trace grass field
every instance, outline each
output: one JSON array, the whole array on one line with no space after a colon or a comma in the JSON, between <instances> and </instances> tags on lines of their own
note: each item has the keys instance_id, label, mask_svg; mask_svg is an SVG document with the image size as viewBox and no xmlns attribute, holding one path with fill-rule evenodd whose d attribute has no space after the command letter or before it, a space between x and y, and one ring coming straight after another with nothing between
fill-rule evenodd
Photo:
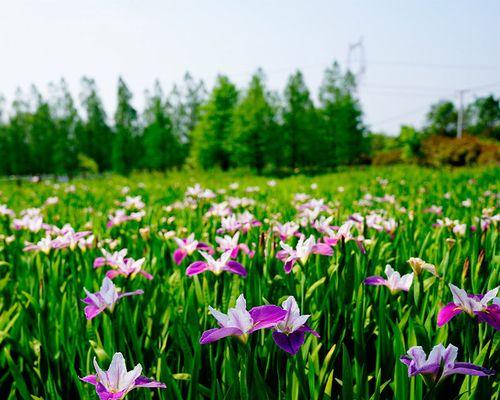
<instances>
[{"instance_id":1,"label":"grass field","mask_svg":"<svg viewBox=\"0 0 500 400\"><path fill-rule=\"evenodd\" d=\"M0 399L98 399L94 387L79 378L95 373L93 357L105 371L115 352L122 352L129 369L140 362L144 375L167 385L164 389L138 388L126 396L131 399L420 399L425 398L500 399L498 374L487 376L452 375L438 381L429 374L408 377L408 366L399 360L412 346L422 346L426 354L437 344L458 346L457 361L471 362L488 369L499 369L499 337L492 321L498 298L490 302L482 323L481 313L462 313L440 327L436 326L440 308L453 301L450 282L468 293L483 294L499 286L498 225L498 169L426 170L411 166L347 171L318 177L298 176L282 180L222 173L137 174L129 178L112 176L61 183L50 181L0 183L1 225L0 252ZM290 295L295 297L302 314L310 314L307 325L321 336L305 332L305 340L295 356L282 349L273 340L279 325L200 345L203 332L217 327L217 320L209 313L209 306L226 314L242 293L249 308L269 304L280 306ZM180 244L174 238L184 239L191 235L214 248L216 259L223 252L215 238L238 232L241 245L234 259L246 269L246 277L226 270L186 276L186 270L193 262L205 260L196 248L177 265L173 257ZM108 271L118 271L112 282L124 292L143 290L143 294L120 298L116 304L88 321L84 312L86 292L97 293ZM414 276L408 291L391 291L388 287L363 284L366 277L384 275L387 263L402 275L412 273L408 259L416 256L435 266L437 277L428 270ZM279 258L282 240L294 248L300 236L277 230L278 223L297 221L297 230L308 238L313 235L322 251L291 253ZM141 268L148 273L123 274L122 260L95 269L94 262L102 256L101 248L111 252L127 248L127 256L137 260L145 258ZM283 269L291 254L297 259L290 273ZM87 237L75 234L64 224L69 224L77 232L88 231ZM445 367L442 362L434 376L441 375ZM221 220L233 212L238 218Z\"/></svg>"}]
</instances>

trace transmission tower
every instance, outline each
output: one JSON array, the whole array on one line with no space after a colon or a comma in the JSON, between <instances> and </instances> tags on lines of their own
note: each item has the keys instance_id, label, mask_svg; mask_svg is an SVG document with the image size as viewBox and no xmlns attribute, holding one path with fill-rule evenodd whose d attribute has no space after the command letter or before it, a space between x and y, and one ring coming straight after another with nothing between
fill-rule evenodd
<instances>
[{"instance_id":1,"label":"transmission tower","mask_svg":"<svg viewBox=\"0 0 500 400\"><path fill-rule=\"evenodd\" d=\"M355 77L358 85L366 71L366 64L365 51L362 37L357 42L350 44L348 48L347 60L346 64L347 66L347 70L351 72Z\"/></svg>"}]
</instances>

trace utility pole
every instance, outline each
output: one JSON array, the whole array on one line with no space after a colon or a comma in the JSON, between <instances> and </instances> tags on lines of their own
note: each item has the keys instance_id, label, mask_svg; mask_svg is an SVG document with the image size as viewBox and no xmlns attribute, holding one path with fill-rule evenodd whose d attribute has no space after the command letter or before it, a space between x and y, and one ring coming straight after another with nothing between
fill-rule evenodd
<instances>
[{"instance_id":1,"label":"utility pole","mask_svg":"<svg viewBox=\"0 0 500 400\"><path fill-rule=\"evenodd\" d=\"M462 138L463 122L463 98L464 94L469 91L467 89L463 89L458 91L459 99L459 106L457 116L457 138Z\"/></svg>"}]
</instances>

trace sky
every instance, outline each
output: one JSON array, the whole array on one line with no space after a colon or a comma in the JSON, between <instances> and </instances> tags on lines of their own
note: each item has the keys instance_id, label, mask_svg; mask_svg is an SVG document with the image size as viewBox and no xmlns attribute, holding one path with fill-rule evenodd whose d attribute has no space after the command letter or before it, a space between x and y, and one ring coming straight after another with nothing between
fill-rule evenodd
<instances>
[{"instance_id":1,"label":"sky","mask_svg":"<svg viewBox=\"0 0 500 400\"><path fill-rule=\"evenodd\" d=\"M140 109L144 106L144 90L152 87L156 78L167 92L188 71L211 88L218 73L225 73L242 88L246 86L253 72L260 67L265 71L269 88L282 93L289 75L298 69L302 70L313 96L317 97L324 70L335 60L347 68L349 46L363 39L365 73L359 76L358 92L367 125L374 130L397 135L401 124L421 125L431 104L441 99L458 101L457 90L470 89L463 97L466 104L476 97L492 93L500 96L500 0L480 0L331 1L311 0L207 0L203 1L115 0L2 0L0 4L0 92L10 104L18 87L27 91L33 83L45 94L49 83L65 78L73 94L78 97L81 77L94 77L109 115L114 111L118 76L122 76L134 94L134 105ZM360 71L360 62L350 62L353 71ZM354 61L361 59L359 48L351 57Z\"/></svg>"}]
</instances>

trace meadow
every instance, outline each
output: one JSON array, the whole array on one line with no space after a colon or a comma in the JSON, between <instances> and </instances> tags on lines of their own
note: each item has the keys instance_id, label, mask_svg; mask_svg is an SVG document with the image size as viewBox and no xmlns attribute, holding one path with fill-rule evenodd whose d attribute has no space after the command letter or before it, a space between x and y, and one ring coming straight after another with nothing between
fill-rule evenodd
<instances>
[{"instance_id":1,"label":"meadow","mask_svg":"<svg viewBox=\"0 0 500 400\"><path fill-rule=\"evenodd\" d=\"M297 176L281 179L217 172L136 173L127 178L113 175L59 182L50 179L0 182L0 399L98 399L120 399L306 399L499 399L499 326L500 302L494 289L499 285L498 224L498 168L434 169L402 166L398 167L355 169L316 177ZM119 370L115 387L110 374L96 374L94 359L105 372L117 352L122 353L128 370L140 363L143 369L128 376ZM419 359L419 345L427 355L439 343L433 359ZM465 293L489 296L459 297ZM302 319L289 296L296 300ZM393 275L387 264L403 277ZM240 295L246 299L246 313Z\"/></svg>"}]
</instances>

